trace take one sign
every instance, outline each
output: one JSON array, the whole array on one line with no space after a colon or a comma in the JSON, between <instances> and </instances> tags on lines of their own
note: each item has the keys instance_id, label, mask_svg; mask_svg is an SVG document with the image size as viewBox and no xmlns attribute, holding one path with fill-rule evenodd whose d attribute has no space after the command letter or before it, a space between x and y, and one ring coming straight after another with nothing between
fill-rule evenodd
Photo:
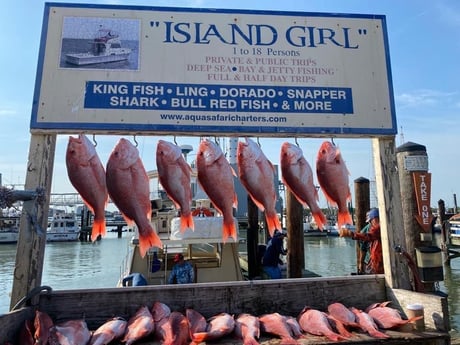
<instances>
[{"instance_id":1,"label":"take one sign","mask_svg":"<svg viewBox=\"0 0 460 345\"><path fill-rule=\"evenodd\" d=\"M433 218L431 211L430 203L431 195L431 173L425 172L416 171L412 173L417 205L418 212L415 218L422 228L425 233L431 231L431 227Z\"/></svg>"}]
</instances>

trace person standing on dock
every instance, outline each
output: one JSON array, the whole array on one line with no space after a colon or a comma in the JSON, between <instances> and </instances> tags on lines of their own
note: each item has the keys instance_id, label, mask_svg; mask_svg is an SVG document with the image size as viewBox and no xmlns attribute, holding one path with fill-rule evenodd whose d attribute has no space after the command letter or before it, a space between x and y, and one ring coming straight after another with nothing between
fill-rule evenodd
<instances>
[{"instance_id":1,"label":"person standing on dock","mask_svg":"<svg viewBox=\"0 0 460 345\"><path fill-rule=\"evenodd\" d=\"M286 235L279 230L275 230L273 237L268 241L266 249L264 255L262 259L262 265L265 272L272 279L281 279L281 270L279 266L282 262L279 255L286 255L288 251L284 249L283 241Z\"/></svg>"},{"instance_id":2,"label":"person standing on dock","mask_svg":"<svg viewBox=\"0 0 460 345\"><path fill-rule=\"evenodd\" d=\"M179 253L174 256L174 261L175 265L173 267L170 275L168 281L169 284L176 284L174 283L180 284L195 283L195 274L193 266L189 262L184 260L184 256Z\"/></svg>"},{"instance_id":3,"label":"person standing on dock","mask_svg":"<svg viewBox=\"0 0 460 345\"><path fill-rule=\"evenodd\" d=\"M366 222L370 223L369 229L367 233L356 233L348 229L340 229L339 233L341 237L350 237L355 240L361 240L359 241L369 242L370 246L369 251L370 255L369 262L366 264L365 271L366 274L380 274L384 273L383 264L383 259L381 239L380 232L379 211L377 208L373 208L368 212L368 216Z\"/></svg>"}]
</instances>

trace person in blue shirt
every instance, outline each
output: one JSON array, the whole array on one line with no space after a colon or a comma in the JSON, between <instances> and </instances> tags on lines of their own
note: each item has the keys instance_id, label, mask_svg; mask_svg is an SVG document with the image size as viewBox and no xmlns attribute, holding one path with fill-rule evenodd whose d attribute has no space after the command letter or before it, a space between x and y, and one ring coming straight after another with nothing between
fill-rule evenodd
<instances>
[{"instance_id":1,"label":"person in blue shirt","mask_svg":"<svg viewBox=\"0 0 460 345\"><path fill-rule=\"evenodd\" d=\"M146 279L142 274L138 273L133 273L123 278L122 282L122 286L126 286L130 284L127 283L131 282L131 286L143 286L148 285L148 283Z\"/></svg>"},{"instance_id":2,"label":"person in blue shirt","mask_svg":"<svg viewBox=\"0 0 460 345\"><path fill-rule=\"evenodd\" d=\"M275 230L273 237L268 241L266 249L264 255L262 259L262 265L265 272L272 279L281 279L281 270L279 266L282 262L279 255L286 255L287 251L284 249L283 242L285 235L279 230Z\"/></svg>"},{"instance_id":3,"label":"person in blue shirt","mask_svg":"<svg viewBox=\"0 0 460 345\"><path fill-rule=\"evenodd\" d=\"M168 284L175 284L175 283L179 284L194 283L195 279L194 268L189 262L184 260L184 256L180 253L175 255L174 260L175 265L174 265L168 280Z\"/></svg>"}]
</instances>

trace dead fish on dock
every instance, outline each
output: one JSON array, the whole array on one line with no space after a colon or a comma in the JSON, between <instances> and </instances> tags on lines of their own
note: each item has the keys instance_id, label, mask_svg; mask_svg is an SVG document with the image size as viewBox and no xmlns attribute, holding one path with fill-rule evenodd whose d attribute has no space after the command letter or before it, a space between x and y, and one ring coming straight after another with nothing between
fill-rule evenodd
<instances>
[{"instance_id":1,"label":"dead fish on dock","mask_svg":"<svg viewBox=\"0 0 460 345\"><path fill-rule=\"evenodd\" d=\"M161 327L163 331L163 337L161 340L161 345L184 345L189 344L189 325L187 320L185 316L179 312L173 311L165 323L163 323Z\"/></svg>"},{"instance_id":2,"label":"dead fish on dock","mask_svg":"<svg viewBox=\"0 0 460 345\"><path fill-rule=\"evenodd\" d=\"M329 315L336 319L340 321L346 326L358 328L360 328L360 326L356 321L356 316L351 310L341 303L337 302L336 302L329 305L328 306L328 311Z\"/></svg>"},{"instance_id":3,"label":"dead fish on dock","mask_svg":"<svg viewBox=\"0 0 460 345\"><path fill-rule=\"evenodd\" d=\"M106 345L115 340L122 337L125 333L127 325L127 321L120 317L116 317L109 320L96 329L92 334L91 339L88 345Z\"/></svg>"},{"instance_id":4,"label":"dead fish on dock","mask_svg":"<svg viewBox=\"0 0 460 345\"><path fill-rule=\"evenodd\" d=\"M192 341L195 343L199 343L205 341L210 341L214 340L219 339L233 332L235 325L235 321L232 315L225 313L221 313L212 317L208 320L208 324L205 332L198 332L193 334Z\"/></svg>"},{"instance_id":5,"label":"dead fish on dock","mask_svg":"<svg viewBox=\"0 0 460 345\"><path fill-rule=\"evenodd\" d=\"M165 330L163 329L163 325L168 322L168 320L171 314L171 311L169 307L165 304L158 301L156 301L153 306L151 310L151 312L154 322L154 331L155 335L158 339L162 339L165 338Z\"/></svg>"},{"instance_id":6,"label":"dead fish on dock","mask_svg":"<svg viewBox=\"0 0 460 345\"><path fill-rule=\"evenodd\" d=\"M332 328L325 314L321 311L307 307L305 307L300 313L298 319L300 325L303 331L311 334L321 336L325 336L329 339L333 341L339 341L347 338L335 332Z\"/></svg>"},{"instance_id":7,"label":"dead fish on dock","mask_svg":"<svg viewBox=\"0 0 460 345\"><path fill-rule=\"evenodd\" d=\"M281 338L281 344L299 344L299 342L294 338L292 333L291 328L287 322L287 318L279 313L273 313L269 314L265 314L259 317L260 324L260 328L262 332L271 334L277 336Z\"/></svg>"},{"instance_id":8,"label":"dead fish on dock","mask_svg":"<svg viewBox=\"0 0 460 345\"><path fill-rule=\"evenodd\" d=\"M94 214L94 218L91 235L91 240L94 241L100 236L105 236L106 232L105 210L108 200L108 193L106 183L106 175L105 170L98 156L94 146L85 135L80 134L78 138L69 136L66 154L66 163L68 176L71 183L80 195L88 209Z\"/></svg>"},{"instance_id":9,"label":"dead fish on dock","mask_svg":"<svg viewBox=\"0 0 460 345\"><path fill-rule=\"evenodd\" d=\"M379 331L378 327L374 320L370 315L363 311L353 307L349 308L356 316L357 321L362 329L368 333L371 337L378 338L389 338L389 335L386 334Z\"/></svg>"},{"instance_id":10,"label":"dead fish on dock","mask_svg":"<svg viewBox=\"0 0 460 345\"><path fill-rule=\"evenodd\" d=\"M211 141L205 139L200 142L196 159L197 167L198 181L204 191L210 199L215 207L223 215L223 240L225 243L230 236L236 241L237 239L237 233L235 221L233 215L233 208L237 208L237 198L234 186L234 179L235 173L223 153L219 146Z\"/></svg>"},{"instance_id":11,"label":"dead fish on dock","mask_svg":"<svg viewBox=\"0 0 460 345\"><path fill-rule=\"evenodd\" d=\"M47 313L37 310L35 311L34 326L34 338L36 344L45 344L48 342L50 334L50 330L54 325L54 323L50 316Z\"/></svg>"},{"instance_id":12,"label":"dead fish on dock","mask_svg":"<svg viewBox=\"0 0 460 345\"><path fill-rule=\"evenodd\" d=\"M86 345L90 341L91 335L86 323L84 320L70 320L53 326L50 330L49 345Z\"/></svg>"},{"instance_id":13,"label":"dead fish on dock","mask_svg":"<svg viewBox=\"0 0 460 345\"><path fill-rule=\"evenodd\" d=\"M382 303L377 303L373 304L366 309L366 311L374 320L379 327L384 329L388 329L397 328L406 324L423 318L423 316L416 316L409 319L402 319L400 312L396 309L388 307L386 306L391 302L384 302Z\"/></svg>"},{"instance_id":14,"label":"dead fish on dock","mask_svg":"<svg viewBox=\"0 0 460 345\"><path fill-rule=\"evenodd\" d=\"M150 247L162 247L162 242L150 223L151 215L151 208L149 186L149 179L136 147L127 140L122 137L114 148L107 163L106 172L106 178L108 191L111 198L114 203L123 215L128 224L135 222L139 231L139 249L143 258Z\"/></svg>"},{"instance_id":15,"label":"dead fish on dock","mask_svg":"<svg viewBox=\"0 0 460 345\"><path fill-rule=\"evenodd\" d=\"M280 159L280 163L282 175L282 181L303 207L309 207L316 223L321 232L327 223L327 219L321 210L318 204L318 193L313 180L313 173L311 167L304 157L301 148L288 142L284 142L281 148Z\"/></svg>"},{"instance_id":16,"label":"dead fish on dock","mask_svg":"<svg viewBox=\"0 0 460 345\"><path fill-rule=\"evenodd\" d=\"M151 334L154 330L154 321L151 313L146 306L141 306L137 311L128 321L127 328L124 336L121 341L127 345L131 345L138 340L146 337Z\"/></svg>"},{"instance_id":17,"label":"dead fish on dock","mask_svg":"<svg viewBox=\"0 0 460 345\"><path fill-rule=\"evenodd\" d=\"M192 339L194 333L198 333L205 332L206 330L207 324L206 320L202 314L197 311L193 309L186 309L186 317L188 321L189 325L190 338Z\"/></svg>"},{"instance_id":18,"label":"dead fish on dock","mask_svg":"<svg viewBox=\"0 0 460 345\"><path fill-rule=\"evenodd\" d=\"M338 217L337 221L339 229L346 224L353 224L352 217L348 210L347 201L351 199L351 193L349 187L349 172L343 159L339 148L330 142L326 141L321 145L317 155L316 166L317 177L320 186L328 202L332 205L337 205L338 209Z\"/></svg>"},{"instance_id":19,"label":"dead fish on dock","mask_svg":"<svg viewBox=\"0 0 460 345\"><path fill-rule=\"evenodd\" d=\"M191 169L185 160L180 147L164 140L159 140L157 145L156 156L156 161L159 181L169 197L173 202L175 206L180 212L181 225L180 228L181 232L185 232L188 228L194 230L194 223L191 211L192 196L191 185Z\"/></svg>"},{"instance_id":20,"label":"dead fish on dock","mask_svg":"<svg viewBox=\"0 0 460 345\"><path fill-rule=\"evenodd\" d=\"M243 345L259 345L259 342L257 340L260 336L260 322L258 317L246 313L242 313L236 318L235 323L235 333L237 337L243 340Z\"/></svg>"},{"instance_id":21,"label":"dead fish on dock","mask_svg":"<svg viewBox=\"0 0 460 345\"><path fill-rule=\"evenodd\" d=\"M242 184L260 211L265 212L265 215L270 236L272 237L276 229L281 230L281 225L275 208L277 197L274 180L274 176L275 169L273 165L264 154L259 146L255 142L246 137L245 142L239 141L237 151L238 172L240 180Z\"/></svg>"}]
</instances>

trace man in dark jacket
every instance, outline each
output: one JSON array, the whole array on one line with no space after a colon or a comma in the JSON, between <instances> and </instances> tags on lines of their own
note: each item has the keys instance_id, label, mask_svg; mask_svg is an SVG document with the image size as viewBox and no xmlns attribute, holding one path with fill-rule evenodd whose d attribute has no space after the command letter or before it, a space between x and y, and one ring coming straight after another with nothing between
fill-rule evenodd
<instances>
[{"instance_id":1,"label":"man in dark jacket","mask_svg":"<svg viewBox=\"0 0 460 345\"><path fill-rule=\"evenodd\" d=\"M283 240L285 236L280 230L275 230L273 237L267 244L266 250L263 257L262 261L262 265L265 272L269 275L271 279L281 279L281 270L279 266L282 262L279 255L284 255L288 254L283 245Z\"/></svg>"}]
</instances>

